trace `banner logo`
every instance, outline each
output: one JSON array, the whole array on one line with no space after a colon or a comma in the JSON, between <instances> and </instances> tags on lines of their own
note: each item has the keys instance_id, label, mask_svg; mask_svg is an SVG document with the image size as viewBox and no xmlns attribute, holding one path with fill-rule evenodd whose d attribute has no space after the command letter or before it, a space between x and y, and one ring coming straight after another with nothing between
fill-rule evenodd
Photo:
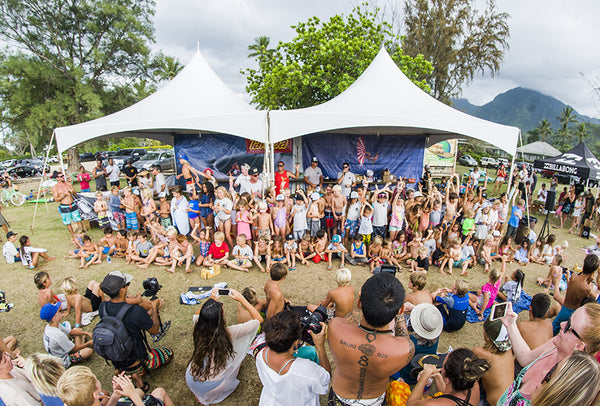
<instances>
[{"instance_id":1,"label":"banner logo","mask_svg":"<svg viewBox=\"0 0 600 406\"><path fill-rule=\"evenodd\" d=\"M250 154L265 154L265 148L264 143L256 141L250 140L246 140L246 152ZM285 140L274 144L274 153L292 153L292 140Z\"/></svg>"}]
</instances>

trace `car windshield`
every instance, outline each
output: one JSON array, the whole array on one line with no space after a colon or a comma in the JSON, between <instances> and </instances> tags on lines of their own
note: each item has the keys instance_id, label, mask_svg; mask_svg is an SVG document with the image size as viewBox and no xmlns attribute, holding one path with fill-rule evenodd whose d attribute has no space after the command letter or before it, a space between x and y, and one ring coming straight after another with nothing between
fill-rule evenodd
<instances>
[{"instance_id":1,"label":"car windshield","mask_svg":"<svg viewBox=\"0 0 600 406\"><path fill-rule=\"evenodd\" d=\"M160 159L160 153L158 152L151 152L144 155L143 158L144 161L151 160L156 160Z\"/></svg>"}]
</instances>

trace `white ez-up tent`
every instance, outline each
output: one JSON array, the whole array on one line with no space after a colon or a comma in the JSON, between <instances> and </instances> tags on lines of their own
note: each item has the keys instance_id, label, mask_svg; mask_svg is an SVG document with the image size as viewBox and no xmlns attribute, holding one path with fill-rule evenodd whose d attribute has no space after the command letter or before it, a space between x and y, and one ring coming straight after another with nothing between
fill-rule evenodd
<instances>
[{"instance_id":1,"label":"white ez-up tent","mask_svg":"<svg viewBox=\"0 0 600 406\"><path fill-rule=\"evenodd\" d=\"M266 112L256 110L238 96L215 74L198 50L190 61L181 72L166 85L148 97L125 109L97 119L79 124L54 129L59 153L76 145L95 138L122 137L137 137L158 139L165 143L173 145L174 134L206 133L229 134L261 142L266 142Z\"/></svg>"},{"instance_id":2,"label":"white ez-up tent","mask_svg":"<svg viewBox=\"0 0 600 406\"><path fill-rule=\"evenodd\" d=\"M428 137L427 142L428 146L447 139L458 138L476 139L490 143L514 156L520 131L518 128L498 124L471 116L446 105L427 94L410 81L396 65L383 47L368 68L349 88L333 99L317 106L302 109L270 112L270 142L274 143L312 133L373 134L406 136L417 135L424 135Z\"/></svg>"}]
</instances>

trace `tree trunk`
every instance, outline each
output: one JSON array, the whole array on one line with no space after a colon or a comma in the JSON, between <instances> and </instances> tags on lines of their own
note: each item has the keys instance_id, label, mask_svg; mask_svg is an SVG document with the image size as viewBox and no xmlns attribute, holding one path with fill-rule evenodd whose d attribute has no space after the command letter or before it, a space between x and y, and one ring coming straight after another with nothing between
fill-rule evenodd
<instances>
[{"instance_id":1,"label":"tree trunk","mask_svg":"<svg viewBox=\"0 0 600 406\"><path fill-rule=\"evenodd\" d=\"M72 173L76 173L79 172L79 169L81 165L79 159L79 155L76 147L75 147L68 149L68 164L67 171Z\"/></svg>"}]
</instances>

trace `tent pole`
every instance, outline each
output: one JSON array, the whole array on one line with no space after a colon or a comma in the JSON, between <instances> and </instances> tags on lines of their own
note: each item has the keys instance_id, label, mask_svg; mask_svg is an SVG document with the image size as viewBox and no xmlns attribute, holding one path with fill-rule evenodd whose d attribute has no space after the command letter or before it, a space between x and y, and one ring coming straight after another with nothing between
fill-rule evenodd
<instances>
[{"instance_id":1,"label":"tent pole","mask_svg":"<svg viewBox=\"0 0 600 406\"><path fill-rule=\"evenodd\" d=\"M512 158L509 174L509 178L507 188L507 193L510 202L510 200L512 196L511 195L513 192L512 187L511 189L513 175L514 171L515 158L517 153L515 148L515 151Z\"/></svg>"},{"instance_id":2,"label":"tent pole","mask_svg":"<svg viewBox=\"0 0 600 406\"><path fill-rule=\"evenodd\" d=\"M34 233L34 227L39 201L40 194L42 186L46 172L45 170L48 160L50 150L53 143L55 134L53 132L49 143L46 149L46 155L44 161L42 171L42 175L38 187L36 198L32 223L30 227L32 234ZM47 201L45 201L45 205L47 212L49 212L48 207ZM45 198L45 193L44 196Z\"/></svg>"}]
</instances>

